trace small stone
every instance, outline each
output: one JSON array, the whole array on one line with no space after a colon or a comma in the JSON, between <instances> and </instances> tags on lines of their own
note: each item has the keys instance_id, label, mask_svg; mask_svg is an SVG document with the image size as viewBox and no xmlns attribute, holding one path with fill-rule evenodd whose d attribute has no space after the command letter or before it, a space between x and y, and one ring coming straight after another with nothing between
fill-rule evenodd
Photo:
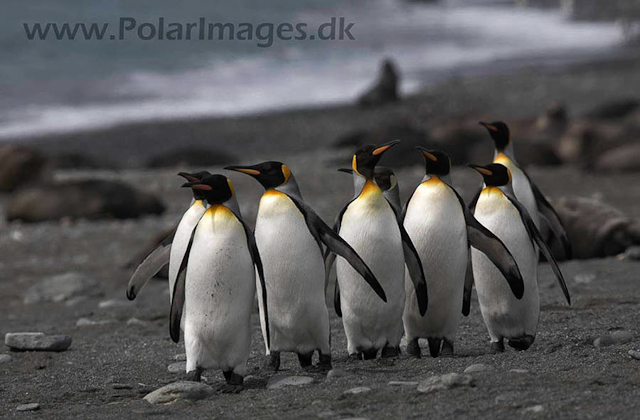
<instances>
[{"instance_id":1,"label":"small stone","mask_svg":"<svg viewBox=\"0 0 640 420\"><path fill-rule=\"evenodd\" d=\"M593 345L598 348L605 347L617 344L623 344L628 342L633 339L633 334L627 331L615 331L609 334L601 336L594 340Z\"/></svg>"},{"instance_id":2,"label":"small stone","mask_svg":"<svg viewBox=\"0 0 640 420\"><path fill-rule=\"evenodd\" d=\"M171 373L182 373L186 372L186 362L184 361L180 361L170 364L167 369Z\"/></svg>"},{"instance_id":3,"label":"small stone","mask_svg":"<svg viewBox=\"0 0 640 420\"><path fill-rule=\"evenodd\" d=\"M336 412L331 410L327 410L319 413L316 415L320 418L330 418L335 417L339 414Z\"/></svg>"},{"instance_id":4,"label":"small stone","mask_svg":"<svg viewBox=\"0 0 640 420\"><path fill-rule=\"evenodd\" d=\"M430 393L442 390L450 389L456 387L471 387L475 386L475 382L472 376L455 373L450 373L440 376L435 376L421 382L417 387L417 391L423 393Z\"/></svg>"},{"instance_id":5,"label":"small stone","mask_svg":"<svg viewBox=\"0 0 640 420\"><path fill-rule=\"evenodd\" d=\"M347 372L339 369L331 369L327 374L326 378L328 380L337 379L335 378L347 377L351 375Z\"/></svg>"},{"instance_id":6,"label":"small stone","mask_svg":"<svg viewBox=\"0 0 640 420\"><path fill-rule=\"evenodd\" d=\"M464 373L473 373L478 372L489 371L494 370L493 366L488 365L484 364L473 364L469 366L464 370Z\"/></svg>"},{"instance_id":7,"label":"small stone","mask_svg":"<svg viewBox=\"0 0 640 420\"><path fill-rule=\"evenodd\" d=\"M133 389L133 385L121 383L114 383L110 386L114 389L117 390L126 390Z\"/></svg>"},{"instance_id":8,"label":"small stone","mask_svg":"<svg viewBox=\"0 0 640 420\"><path fill-rule=\"evenodd\" d=\"M550 345L544 350L544 354L550 354L554 353L561 348L562 348L562 345L559 343L555 343Z\"/></svg>"},{"instance_id":9,"label":"small stone","mask_svg":"<svg viewBox=\"0 0 640 420\"><path fill-rule=\"evenodd\" d=\"M126 325L131 326L145 327L149 324L148 323L137 318L134 317L127 320Z\"/></svg>"},{"instance_id":10,"label":"small stone","mask_svg":"<svg viewBox=\"0 0 640 420\"><path fill-rule=\"evenodd\" d=\"M529 370L523 369L511 369L510 372L521 374L524 374L529 373Z\"/></svg>"},{"instance_id":11,"label":"small stone","mask_svg":"<svg viewBox=\"0 0 640 420\"><path fill-rule=\"evenodd\" d=\"M40 404L36 403L30 403L28 404L23 404L19 405L16 407L16 411L24 412L27 411L35 411L40 409Z\"/></svg>"},{"instance_id":12,"label":"small stone","mask_svg":"<svg viewBox=\"0 0 640 420\"><path fill-rule=\"evenodd\" d=\"M309 384L313 382L313 378L305 376L293 376L277 375L273 375L269 380L267 384L267 389L278 389L287 386L301 386Z\"/></svg>"},{"instance_id":13,"label":"small stone","mask_svg":"<svg viewBox=\"0 0 640 420\"><path fill-rule=\"evenodd\" d=\"M7 333L5 336L5 345L9 347L13 350L22 351L32 350L43 351L63 351L68 349L72 341L72 337L65 335L53 335L49 336L39 332L28 332L26 333Z\"/></svg>"},{"instance_id":14,"label":"small stone","mask_svg":"<svg viewBox=\"0 0 640 420\"><path fill-rule=\"evenodd\" d=\"M540 413L544 411L544 409L543 405L533 405L535 406L528 407L524 409L525 412Z\"/></svg>"},{"instance_id":15,"label":"small stone","mask_svg":"<svg viewBox=\"0 0 640 420\"><path fill-rule=\"evenodd\" d=\"M103 301L99 303L98 307L102 309L111 308L118 308L131 306L131 303L123 300L114 299L110 299L110 300Z\"/></svg>"},{"instance_id":16,"label":"small stone","mask_svg":"<svg viewBox=\"0 0 640 420\"><path fill-rule=\"evenodd\" d=\"M389 384L387 385L394 386L402 386L413 387L418 386L419 382L415 381L391 381L387 383Z\"/></svg>"},{"instance_id":17,"label":"small stone","mask_svg":"<svg viewBox=\"0 0 640 420\"><path fill-rule=\"evenodd\" d=\"M208 385L198 382L185 381L172 383L155 390L144 397L144 400L152 404L163 404L173 402L177 400L198 400L206 398L214 394L214 389Z\"/></svg>"},{"instance_id":18,"label":"small stone","mask_svg":"<svg viewBox=\"0 0 640 420\"><path fill-rule=\"evenodd\" d=\"M589 284L593 282L596 278L596 275L592 273L579 273L581 274L577 274L574 278L574 281L578 284Z\"/></svg>"},{"instance_id":19,"label":"small stone","mask_svg":"<svg viewBox=\"0 0 640 420\"><path fill-rule=\"evenodd\" d=\"M74 297L91 288L96 284L95 280L89 278L82 274L73 272L53 276L44 279L27 289L25 293L23 303L30 304L42 302L62 302Z\"/></svg>"},{"instance_id":20,"label":"small stone","mask_svg":"<svg viewBox=\"0 0 640 420\"><path fill-rule=\"evenodd\" d=\"M494 400L496 405L499 405L512 408L520 408L523 404L520 402L521 398L517 393L513 392L501 394L496 396Z\"/></svg>"},{"instance_id":21,"label":"small stone","mask_svg":"<svg viewBox=\"0 0 640 420\"><path fill-rule=\"evenodd\" d=\"M12 359L10 355L6 354L0 354L0 364L6 363L10 361Z\"/></svg>"},{"instance_id":22,"label":"small stone","mask_svg":"<svg viewBox=\"0 0 640 420\"><path fill-rule=\"evenodd\" d=\"M367 393L371 391L371 388L367 387L354 387L343 392L343 395L355 395Z\"/></svg>"},{"instance_id":23,"label":"small stone","mask_svg":"<svg viewBox=\"0 0 640 420\"><path fill-rule=\"evenodd\" d=\"M86 318L79 318L76 322L76 327L94 326L105 325L111 323L111 321L106 320L102 320L96 321Z\"/></svg>"},{"instance_id":24,"label":"small stone","mask_svg":"<svg viewBox=\"0 0 640 420\"><path fill-rule=\"evenodd\" d=\"M174 360L177 361L186 361L187 359L186 354L182 353L183 354L177 354L174 356Z\"/></svg>"},{"instance_id":25,"label":"small stone","mask_svg":"<svg viewBox=\"0 0 640 420\"><path fill-rule=\"evenodd\" d=\"M628 353L633 359L640 360L640 351L631 349L633 350L629 350Z\"/></svg>"}]
</instances>

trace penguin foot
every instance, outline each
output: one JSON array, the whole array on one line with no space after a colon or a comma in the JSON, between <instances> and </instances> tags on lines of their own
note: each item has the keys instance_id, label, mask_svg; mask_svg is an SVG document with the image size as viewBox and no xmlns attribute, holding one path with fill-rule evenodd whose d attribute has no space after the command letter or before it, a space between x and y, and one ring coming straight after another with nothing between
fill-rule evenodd
<instances>
[{"instance_id":1,"label":"penguin foot","mask_svg":"<svg viewBox=\"0 0 640 420\"><path fill-rule=\"evenodd\" d=\"M445 357L453 357L454 353L453 342L450 341L446 339L444 339L444 340L440 354L440 356Z\"/></svg>"},{"instance_id":2,"label":"penguin foot","mask_svg":"<svg viewBox=\"0 0 640 420\"><path fill-rule=\"evenodd\" d=\"M518 351L523 351L528 349L534 341L535 337L531 335L527 335L518 338L508 339L508 345Z\"/></svg>"},{"instance_id":3,"label":"penguin foot","mask_svg":"<svg viewBox=\"0 0 640 420\"><path fill-rule=\"evenodd\" d=\"M195 369L189 372L187 372L185 380L187 381L200 382L203 369L199 367L196 367Z\"/></svg>"},{"instance_id":4,"label":"penguin foot","mask_svg":"<svg viewBox=\"0 0 640 420\"><path fill-rule=\"evenodd\" d=\"M386 346L382 349L381 354L381 358L394 358L399 356L399 351L397 347Z\"/></svg>"},{"instance_id":5,"label":"penguin foot","mask_svg":"<svg viewBox=\"0 0 640 420\"><path fill-rule=\"evenodd\" d=\"M376 358L377 357L378 349L372 348L373 349L365 350L362 352L364 360L371 360Z\"/></svg>"},{"instance_id":6,"label":"penguin foot","mask_svg":"<svg viewBox=\"0 0 640 420\"><path fill-rule=\"evenodd\" d=\"M504 343L502 339L496 342L491 341L491 352L494 354L503 353L505 350Z\"/></svg>"},{"instance_id":7,"label":"penguin foot","mask_svg":"<svg viewBox=\"0 0 640 420\"><path fill-rule=\"evenodd\" d=\"M429 346L430 354L433 358L437 358L440 355L442 340L441 338L427 338Z\"/></svg>"},{"instance_id":8,"label":"penguin foot","mask_svg":"<svg viewBox=\"0 0 640 420\"><path fill-rule=\"evenodd\" d=\"M324 354L320 352L319 353L319 362L317 366L320 370L322 372L327 372L331 370L332 368L332 359L331 354Z\"/></svg>"},{"instance_id":9,"label":"penguin foot","mask_svg":"<svg viewBox=\"0 0 640 420\"><path fill-rule=\"evenodd\" d=\"M263 366L263 370L268 371L274 372L278 372L280 365L281 360L279 351L273 351L268 357Z\"/></svg>"},{"instance_id":10,"label":"penguin foot","mask_svg":"<svg viewBox=\"0 0 640 420\"><path fill-rule=\"evenodd\" d=\"M419 344L419 340L417 337L410 340L409 341L407 345L407 354L415 358L421 358L421 350Z\"/></svg>"},{"instance_id":11,"label":"penguin foot","mask_svg":"<svg viewBox=\"0 0 640 420\"><path fill-rule=\"evenodd\" d=\"M357 353L349 354L346 361L348 363L352 363L354 362L363 360L363 354L361 352Z\"/></svg>"},{"instance_id":12,"label":"penguin foot","mask_svg":"<svg viewBox=\"0 0 640 420\"><path fill-rule=\"evenodd\" d=\"M237 374L232 371L224 371L223 374L227 383L222 384L216 387L216 392L221 393L238 393L245 389L243 383L244 379L242 375Z\"/></svg>"},{"instance_id":13,"label":"penguin foot","mask_svg":"<svg viewBox=\"0 0 640 420\"><path fill-rule=\"evenodd\" d=\"M313 351L311 352L306 354L298 353L297 354L300 365L305 370L309 368L312 368L312 361Z\"/></svg>"}]
</instances>

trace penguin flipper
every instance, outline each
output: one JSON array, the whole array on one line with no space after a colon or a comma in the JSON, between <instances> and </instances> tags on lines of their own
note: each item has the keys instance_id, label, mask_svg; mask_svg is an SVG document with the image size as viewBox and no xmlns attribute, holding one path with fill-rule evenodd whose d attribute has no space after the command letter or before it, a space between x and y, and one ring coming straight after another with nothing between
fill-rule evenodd
<instances>
[{"instance_id":1,"label":"penguin flipper","mask_svg":"<svg viewBox=\"0 0 640 420\"><path fill-rule=\"evenodd\" d=\"M512 292L517 299L521 299L524 293L524 282L518 266L513 256L501 240L494 234L479 222L465 205L461 196L452 188L459 200L464 214L469 244L486 255L500 271L508 283Z\"/></svg>"},{"instance_id":2,"label":"penguin flipper","mask_svg":"<svg viewBox=\"0 0 640 420\"><path fill-rule=\"evenodd\" d=\"M330 283L331 277L331 271L336 259L336 255L337 254L331 253L327 247L324 257L325 269L325 293ZM337 283L337 278L336 281Z\"/></svg>"},{"instance_id":3,"label":"penguin flipper","mask_svg":"<svg viewBox=\"0 0 640 420\"><path fill-rule=\"evenodd\" d=\"M288 195L304 216L305 220L310 231L315 238L320 242L325 244L330 251L344 258L364 279L384 302L388 302L383 288L367 265L351 246L324 222L313 210L310 206L296 198Z\"/></svg>"},{"instance_id":4,"label":"penguin flipper","mask_svg":"<svg viewBox=\"0 0 640 420\"><path fill-rule=\"evenodd\" d=\"M513 196L511 194L505 193L505 195L519 212L523 221L524 226L532 239L538 246L550 265L559 283L568 304L571 305L570 295L562 273L552 253L529 214L525 207Z\"/></svg>"},{"instance_id":5,"label":"penguin flipper","mask_svg":"<svg viewBox=\"0 0 640 420\"><path fill-rule=\"evenodd\" d=\"M419 255L406 230L400 220L393 205L387 200L392 210L396 213L396 217L401 235L405 263L416 292L416 296L421 316L424 316L428 307L428 294L426 280L421 260Z\"/></svg>"},{"instance_id":6,"label":"penguin flipper","mask_svg":"<svg viewBox=\"0 0 640 420\"><path fill-rule=\"evenodd\" d=\"M463 292L463 300L462 313L466 318L470 312L471 298L474 280L472 262L470 249L469 249L467 265L465 276L465 280Z\"/></svg>"},{"instance_id":7,"label":"penguin flipper","mask_svg":"<svg viewBox=\"0 0 640 420\"><path fill-rule=\"evenodd\" d=\"M175 234L175 231L166 238L155 248L147 255L133 273L129 281L126 294L129 300L134 300L139 292L147 284L149 280L157 274L165 265L169 263L172 242Z\"/></svg>"},{"instance_id":8,"label":"penguin flipper","mask_svg":"<svg viewBox=\"0 0 640 420\"><path fill-rule=\"evenodd\" d=\"M192 232L186 251L182 259L173 290L173 295L171 300L170 319L170 337L175 343L179 343L181 323L185 300L185 290L187 266L188 261L195 234L195 228Z\"/></svg>"},{"instance_id":9,"label":"penguin flipper","mask_svg":"<svg viewBox=\"0 0 640 420\"><path fill-rule=\"evenodd\" d=\"M334 308L336 313L338 317L342 317L341 305L340 298L340 294L339 285L337 279L336 280L334 291Z\"/></svg>"}]
</instances>

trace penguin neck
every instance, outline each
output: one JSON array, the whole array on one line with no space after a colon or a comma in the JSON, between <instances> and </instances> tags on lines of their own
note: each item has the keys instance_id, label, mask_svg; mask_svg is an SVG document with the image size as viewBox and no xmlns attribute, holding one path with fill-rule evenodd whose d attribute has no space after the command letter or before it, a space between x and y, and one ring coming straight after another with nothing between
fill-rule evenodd
<instances>
[{"instance_id":1,"label":"penguin neck","mask_svg":"<svg viewBox=\"0 0 640 420\"><path fill-rule=\"evenodd\" d=\"M509 184L498 187L497 188L501 191L507 196L515 199L515 195L512 184L510 182Z\"/></svg>"},{"instance_id":2,"label":"penguin neck","mask_svg":"<svg viewBox=\"0 0 640 420\"><path fill-rule=\"evenodd\" d=\"M235 195L233 195L230 199L223 203L221 205L225 206L235 214L237 218L241 218L241 214L239 206Z\"/></svg>"},{"instance_id":3,"label":"penguin neck","mask_svg":"<svg viewBox=\"0 0 640 420\"><path fill-rule=\"evenodd\" d=\"M273 189L280 192L298 199L302 201L303 199L301 194L297 183L292 173L287 182Z\"/></svg>"},{"instance_id":4,"label":"penguin neck","mask_svg":"<svg viewBox=\"0 0 640 420\"><path fill-rule=\"evenodd\" d=\"M400 200L399 187L395 186L397 187L387 190L383 191L383 195L391 205L396 211L396 212L400 212L402 207L400 203Z\"/></svg>"},{"instance_id":5,"label":"penguin neck","mask_svg":"<svg viewBox=\"0 0 640 420\"><path fill-rule=\"evenodd\" d=\"M362 191L364 187L367 179L358 174L354 171L352 175L354 188L354 199L358 197Z\"/></svg>"},{"instance_id":6,"label":"penguin neck","mask_svg":"<svg viewBox=\"0 0 640 420\"><path fill-rule=\"evenodd\" d=\"M445 183L450 187L453 187L451 178L450 174L442 175L435 175L425 174L425 175L422 180L421 183L426 182L432 179L437 179Z\"/></svg>"},{"instance_id":7,"label":"penguin neck","mask_svg":"<svg viewBox=\"0 0 640 420\"><path fill-rule=\"evenodd\" d=\"M494 152L494 161L499 158L501 154L505 156L512 161L512 162L517 163L515 159L514 154L513 146L511 142L509 142L509 144L502 150L495 149Z\"/></svg>"}]
</instances>

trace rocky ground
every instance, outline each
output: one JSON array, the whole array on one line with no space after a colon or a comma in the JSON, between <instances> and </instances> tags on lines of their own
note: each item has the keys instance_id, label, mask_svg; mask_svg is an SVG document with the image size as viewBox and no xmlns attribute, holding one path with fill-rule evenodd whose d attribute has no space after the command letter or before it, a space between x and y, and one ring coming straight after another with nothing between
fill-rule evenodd
<instances>
[{"instance_id":1,"label":"rocky ground","mask_svg":"<svg viewBox=\"0 0 640 420\"><path fill-rule=\"evenodd\" d=\"M437 418L639 418L640 409L640 362L628 352L640 349L640 277L640 262L615 258L561 263L574 303L567 307L549 267L544 263L539 270L542 307L539 332L534 345L526 352L509 351L500 355L489 354L488 337L474 297L470 316L462 320L453 358L411 360L404 354L396 360L346 363L346 343L339 317L331 315L334 367L332 375L310 374L299 369L295 355L284 355L281 375L310 377L293 381L311 382L278 388L277 381L262 372L263 346L256 314L246 390L238 395L212 395L200 401L179 401L168 404L150 404L142 398L151 391L184 377L168 369L185 350L170 340L168 330L169 299L165 280L152 280L133 303L126 300L125 289L131 271L122 268L153 234L177 222L189 198L173 171L91 172L92 176L124 180L162 197L169 210L163 215L139 219L3 225L0 238L0 334L29 331L72 336L70 349L62 352L14 352L5 347L0 354L0 416L7 418L30 416L42 418L169 418L173 417L206 418ZM640 218L640 174L593 176L565 166L548 169L532 168L530 174L550 197L597 195L634 217ZM351 183L345 175L333 171L338 155L326 153L310 155L288 155L283 158L292 168L308 202L329 222L351 195ZM253 222L261 187L247 176L232 174L246 219ZM469 198L480 179L468 169L455 168L453 178L464 197ZM422 176L421 167L409 167L398 173L405 198ZM89 173L56 172L56 179L84 178ZM221 372L204 372L209 384L222 382ZM436 377L458 372L457 386ZM21 412L35 407L17 407L31 403L40 404L34 413ZM439 383L444 389L430 386L423 381Z\"/></svg>"}]
</instances>

